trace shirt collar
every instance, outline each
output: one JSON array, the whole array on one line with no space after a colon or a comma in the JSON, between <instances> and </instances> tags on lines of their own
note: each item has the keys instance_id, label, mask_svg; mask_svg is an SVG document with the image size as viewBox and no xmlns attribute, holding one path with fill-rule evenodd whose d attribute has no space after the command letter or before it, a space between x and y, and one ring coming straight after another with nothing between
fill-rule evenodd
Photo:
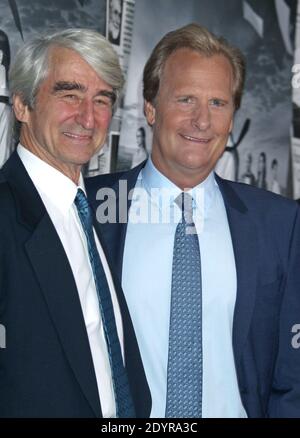
<instances>
[{"instance_id":1,"label":"shirt collar","mask_svg":"<svg viewBox=\"0 0 300 438\"><path fill-rule=\"evenodd\" d=\"M78 186L69 178L59 171L38 157L20 144L17 146L17 152L37 190L42 198L46 197L63 215L67 214L73 203L77 193L78 188L81 188L85 193L84 181L82 175L80 175Z\"/></svg>"},{"instance_id":2,"label":"shirt collar","mask_svg":"<svg viewBox=\"0 0 300 438\"><path fill-rule=\"evenodd\" d=\"M168 190L169 188L173 196L169 199L172 205L174 199L183 191L160 172L153 163L150 156L141 172L139 177L142 181L142 184L151 198L151 190L152 188ZM203 210L203 208L207 211L215 198L218 187L217 183L215 179L214 172L211 172L204 181L188 191L194 199L193 208L195 208Z\"/></svg>"}]
</instances>

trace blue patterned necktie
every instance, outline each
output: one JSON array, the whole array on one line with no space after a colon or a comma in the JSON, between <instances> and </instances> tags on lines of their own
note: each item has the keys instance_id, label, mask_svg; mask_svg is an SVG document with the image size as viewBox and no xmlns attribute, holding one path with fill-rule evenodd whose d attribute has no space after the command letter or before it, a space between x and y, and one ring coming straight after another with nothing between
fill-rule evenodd
<instances>
[{"instance_id":1,"label":"blue patterned necktie","mask_svg":"<svg viewBox=\"0 0 300 438\"><path fill-rule=\"evenodd\" d=\"M202 416L202 298L201 265L199 243L192 217L192 198L188 193L182 193L174 200L182 210L182 221L178 223L175 234L173 256L171 302L168 360L166 418L198 418Z\"/></svg>"},{"instance_id":2,"label":"blue patterned necktie","mask_svg":"<svg viewBox=\"0 0 300 438\"><path fill-rule=\"evenodd\" d=\"M90 261L94 277L98 298L100 311L111 367L116 406L117 418L131 418L135 417L135 413L127 376L122 357L121 348L118 336L112 302L109 288L106 277L96 245L93 229L92 213L85 195L81 189L78 189L76 197L74 202L77 208L78 214L86 237Z\"/></svg>"}]
</instances>

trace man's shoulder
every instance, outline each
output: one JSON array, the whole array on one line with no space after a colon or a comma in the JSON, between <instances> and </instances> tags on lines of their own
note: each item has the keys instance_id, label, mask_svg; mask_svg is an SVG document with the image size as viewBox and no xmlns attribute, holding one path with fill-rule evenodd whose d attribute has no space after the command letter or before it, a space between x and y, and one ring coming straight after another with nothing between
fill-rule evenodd
<instances>
[{"instance_id":1,"label":"man's shoulder","mask_svg":"<svg viewBox=\"0 0 300 438\"><path fill-rule=\"evenodd\" d=\"M131 169L118 172L99 175L91 177L85 179L85 184L88 191L96 191L101 188L106 187L113 187L118 185L119 181L127 181L131 184L135 184L137 178L143 165L139 165Z\"/></svg>"},{"instance_id":2,"label":"man's shoulder","mask_svg":"<svg viewBox=\"0 0 300 438\"><path fill-rule=\"evenodd\" d=\"M297 203L293 200L271 192L263 189L252 186L251 185L239 182L234 182L222 179L218 177L217 180L220 188L224 195L233 198L234 196L238 197L241 202L248 209L265 212L265 214L269 214L274 211L278 213L282 212L295 211L298 207Z\"/></svg>"}]
</instances>

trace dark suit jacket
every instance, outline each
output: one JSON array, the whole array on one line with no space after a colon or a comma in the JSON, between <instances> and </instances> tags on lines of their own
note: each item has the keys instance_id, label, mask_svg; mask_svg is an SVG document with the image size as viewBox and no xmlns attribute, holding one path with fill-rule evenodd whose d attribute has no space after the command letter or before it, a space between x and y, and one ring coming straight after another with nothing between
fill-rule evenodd
<instances>
[{"instance_id":1,"label":"dark suit jacket","mask_svg":"<svg viewBox=\"0 0 300 438\"><path fill-rule=\"evenodd\" d=\"M293 332L291 328L300 323L300 225L299 208L296 203L266 191L257 189L244 184L230 182L216 177L225 203L234 251L237 274L237 295L234 314L233 335L233 347L239 388L243 404L249 417L300 417L300 349L292 347ZM143 164L128 172L112 175L105 175L89 179L87 187L90 199L95 209L100 205L97 199L97 189L107 186L115 189L119 201L119 179L125 180L129 192L134 186ZM112 259L121 278L124 246L126 235L126 223L114 224L107 223L102 225L103 234L110 250ZM131 205L127 202L125 209Z\"/></svg>"},{"instance_id":2,"label":"dark suit jacket","mask_svg":"<svg viewBox=\"0 0 300 438\"><path fill-rule=\"evenodd\" d=\"M102 417L95 374L84 320L74 278L64 249L41 199L17 154L15 152L0 171L0 322L6 328L6 349L0 349L0 417ZM134 332L122 291L114 274L114 282L122 315L125 344L125 357L129 380L138 416L147 417L150 411L151 400ZM95 224L98 237L106 250L96 224Z\"/></svg>"}]
</instances>

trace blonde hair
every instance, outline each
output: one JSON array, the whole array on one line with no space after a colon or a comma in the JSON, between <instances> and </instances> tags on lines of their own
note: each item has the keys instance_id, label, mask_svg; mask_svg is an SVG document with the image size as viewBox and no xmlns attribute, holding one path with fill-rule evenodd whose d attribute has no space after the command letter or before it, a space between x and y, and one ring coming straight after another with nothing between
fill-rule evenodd
<instances>
[{"instance_id":1,"label":"blonde hair","mask_svg":"<svg viewBox=\"0 0 300 438\"><path fill-rule=\"evenodd\" d=\"M143 94L146 101L153 103L159 90L160 81L166 61L171 54L177 50L183 48L187 48L196 51L205 56L222 55L228 59L232 67L234 83L233 88L233 96L236 110L240 107L245 78L245 58L239 49L230 45L224 38L216 36L201 25L193 23L168 33L160 40L153 50L144 68L143 81Z\"/></svg>"}]
</instances>

